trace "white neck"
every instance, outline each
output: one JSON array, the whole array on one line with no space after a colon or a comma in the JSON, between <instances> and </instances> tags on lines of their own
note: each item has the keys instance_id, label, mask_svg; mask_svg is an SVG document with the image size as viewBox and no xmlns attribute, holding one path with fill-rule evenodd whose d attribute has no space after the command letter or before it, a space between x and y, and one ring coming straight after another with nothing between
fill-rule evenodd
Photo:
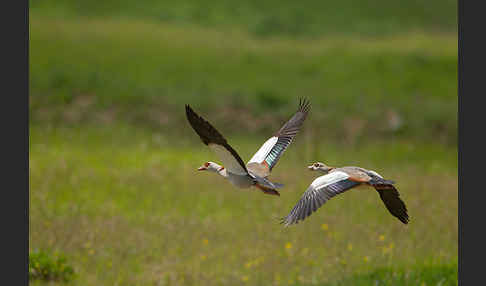
<instances>
[{"instance_id":1,"label":"white neck","mask_svg":"<svg viewBox=\"0 0 486 286\"><path fill-rule=\"evenodd\" d=\"M226 178L228 175L226 169L222 166L218 165L214 163L212 164L211 165L209 169L208 167L208 171L209 171L217 173L222 176Z\"/></svg>"},{"instance_id":2,"label":"white neck","mask_svg":"<svg viewBox=\"0 0 486 286\"><path fill-rule=\"evenodd\" d=\"M318 167L317 171L324 174L328 174L329 172L329 170L323 170L319 168Z\"/></svg>"},{"instance_id":3,"label":"white neck","mask_svg":"<svg viewBox=\"0 0 486 286\"><path fill-rule=\"evenodd\" d=\"M218 169L217 173L222 176L226 178L228 177L228 176L227 172L225 168L223 168L219 170Z\"/></svg>"}]
</instances>

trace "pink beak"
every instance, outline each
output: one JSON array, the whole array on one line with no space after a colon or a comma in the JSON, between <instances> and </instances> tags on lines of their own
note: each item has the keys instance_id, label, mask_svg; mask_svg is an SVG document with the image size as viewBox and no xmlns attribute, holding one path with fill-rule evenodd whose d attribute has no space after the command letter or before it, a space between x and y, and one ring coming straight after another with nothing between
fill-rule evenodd
<instances>
[{"instance_id":1,"label":"pink beak","mask_svg":"<svg viewBox=\"0 0 486 286\"><path fill-rule=\"evenodd\" d=\"M196 170L201 171L208 169L204 167L200 167Z\"/></svg>"}]
</instances>

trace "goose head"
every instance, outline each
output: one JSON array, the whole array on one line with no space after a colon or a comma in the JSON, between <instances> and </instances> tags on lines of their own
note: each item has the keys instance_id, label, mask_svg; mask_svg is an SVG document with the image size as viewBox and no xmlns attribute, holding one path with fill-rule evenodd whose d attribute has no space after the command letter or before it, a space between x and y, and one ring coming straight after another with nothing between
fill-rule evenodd
<instances>
[{"instance_id":1,"label":"goose head","mask_svg":"<svg viewBox=\"0 0 486 286\"><path fill-rule=\"evenodd\" d=\"M328 173L329 171L333 169L333 167L328 166L323 163L320 162L316 162L308 166L308 169L311 171L320 171L324 173Z\"/></svg>"},{"instance_id":2,"label":"goose head","mask_svg":"<svg viewBox=\"0 0 486 286\"><path fill-rule=\"evenodd\" d=\"M213 162L207 162L202 165L202 166L197 169L199 171L209 171L216 172L220 171L223 167Z\"/></svg>"}]
</instances>

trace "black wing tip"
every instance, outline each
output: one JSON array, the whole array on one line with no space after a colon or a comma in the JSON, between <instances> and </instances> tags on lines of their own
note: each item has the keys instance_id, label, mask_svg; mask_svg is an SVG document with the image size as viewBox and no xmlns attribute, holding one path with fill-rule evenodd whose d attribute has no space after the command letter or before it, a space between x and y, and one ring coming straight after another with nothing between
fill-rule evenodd
<instances>
[{"instance_id":1,"label":"black wing tip","mask_svg":"<svg viewBox=\"0 0 486 286\"><path fill-rule=\"evenodd\" d=\"M185 106L186 114L186 116L188 120L194 128L194 121L199 121L202 119L187 103Z\"/></svg>"},{"instance_id":2,"label":"black wing tip","mask_svg":"<svg viewBox=\"0 0 486 286\"><path fill-rule=\"evenodd\" d=\"M194 111L190 106L189 104L185 104L186 115L188 116L191 115L197 115Z\"/></svg>"},{"instance_id":3,"label":"black wing tip","mask_svg":"<svg viewBox=\"0 0 486 286\"><path fill-rule=\"evenodd\" d=\"M210 126L209 122L208 122L195 112L189 105L190 104L185 104L186 114L187 119L189 123L193 129L199 136L202 142L206 145L210 144L210 140L205 134L201 133L200 128L201 130L201 125L208 125L212 128L215 128L211 126Z\"/></svg>"},{"instance_id":4,"label":"black wing tip","mask_svg":"<svg viewBox=\"0 0 486 286\"><path fill-rule=\"evenodd\" d=\"M410 221L409 214L408 216L408 211L406 207L405 203L403 203L403 212L402 217L403 221L402 221L404 224L408 224Z\"/></svg>"},{"instance_id":5,"label":"black wing tip","mask_svg":"<svg viewBox=\"0 0 486 286\"><path fill-rule=\"evenodd\" d=\"M308 113L311 107L310 101L306 98L305 97L301 97L299 100L299 111L304 113Z\"/></svg>"},{"instance_id":6,"label":"black wing tip","mask_svg":"<svg viewBox=\"0 0 486 286\"><path fill-rule=\"evenodd\" d=\"M409 215L406 215L402 217L398 217L399 220L404 224L408 225L408 224L410 221L409 217L407 216Z\"/></svg>"}]
</instances>

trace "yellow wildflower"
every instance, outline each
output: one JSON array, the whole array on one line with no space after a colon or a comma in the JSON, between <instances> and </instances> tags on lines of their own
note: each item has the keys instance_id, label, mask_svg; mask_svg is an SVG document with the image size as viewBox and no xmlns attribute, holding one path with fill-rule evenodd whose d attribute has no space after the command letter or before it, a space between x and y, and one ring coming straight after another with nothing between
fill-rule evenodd
<instances>
[{"instance_id":1,"label":"yellow wildflower","mask_svg":"<svg viewBox=\"0 0 486 286\"><path fill-rule=\"evenodd\" d=\"M208 239L203 239L203 243L204 245L208 245L209 242Z\"/></svg>"},{"instance_id":2,"label":"yellow wildflower","mask_svg":"<svg viewBox=\"0 0 486 286\"><path fill-rule=\"evenodd\" d=\"M370 257L366 256L365 255L364 260L365 263L369 262L369 258Z\"/></svg>"},{"instance_id":3,"label":"yellow wildflower","mask_svg":"<svg viewBox=\"0 0 486 286\"><path fill-rule=\"evenodd\" d=\"M321 227L322 230L327 231L328 229L328 225L326 224L322 224Z\"/></svg>"},{"instance_id":4,"label":"yellow wildflower","mask_svg":"<svg viewBox=\"0 0 486 286\"><path fill-rule=\"evenodd\" d=\"M385 237L384 235L380 235L379 238L380 241L384 241Z\"/></svg>"},{"instance_id":5,"label":"yellow wildflower","mask_svg":"<svg viewBox=\"0 0 486 286\"><path fill-rule=\"evenodd\" d=\"M285 245L286 250L287 249L291 249L292 248L292 244L289 242L288 241Z\"/></svg>"},{"instance_id":6,"label":"yellow wildflower","mask_svg":"<svg viewBox=\"0 0 486 286\"><path fill-rule=\"evenodd\" d=\"M347 251L352 251L353 247L351 243L348 243L347 249L349 250Z\"/></svg>"},{"instance_id":7,"label":"yellow wildflower","mask_svg":"<svg viewBox=\"0 0 486 286\"><path fill-rule=\"evenodd\" d=\"M242 276L241 278L243 282L247 282L249 279L249 277L245 275L246 276Z\"/></svg>"}]
</instances>

